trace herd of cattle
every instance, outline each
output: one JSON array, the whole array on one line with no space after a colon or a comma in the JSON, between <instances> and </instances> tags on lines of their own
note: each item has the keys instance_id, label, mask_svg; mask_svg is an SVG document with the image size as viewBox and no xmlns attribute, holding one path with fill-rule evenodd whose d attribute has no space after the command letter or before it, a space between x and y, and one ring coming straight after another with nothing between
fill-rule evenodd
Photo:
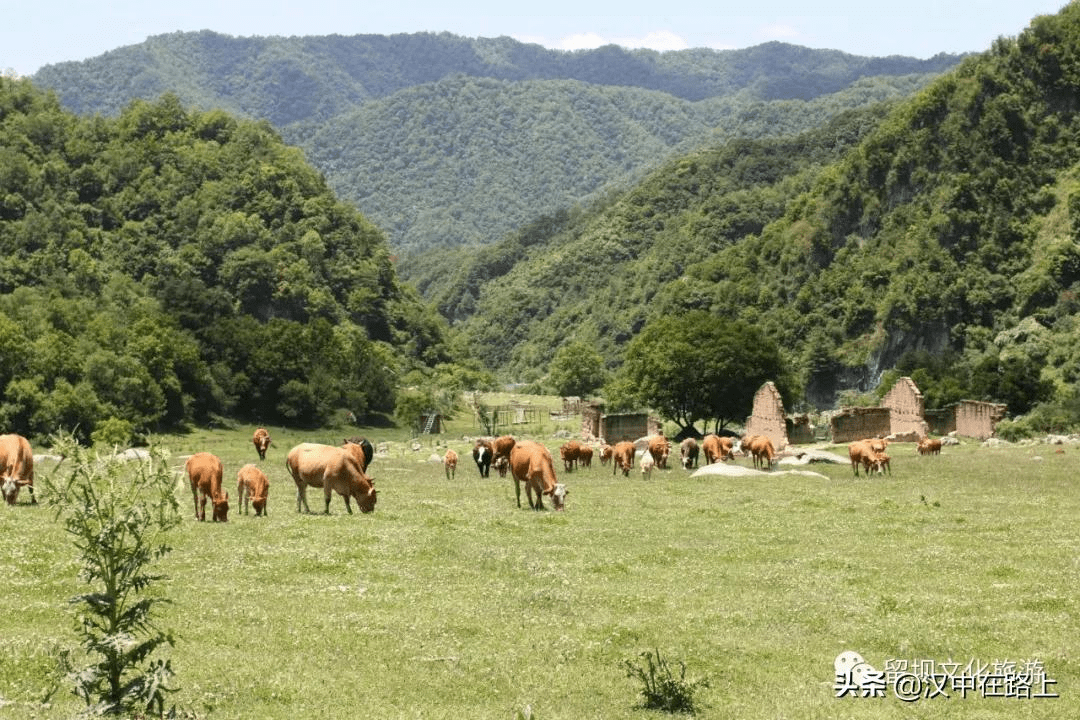
<instances>
[{"instance_id":1,"label":"herd of cattle","mask_svg":"<svg viewBox=\"0 0 1080 720\"><path fill-rule=\"evenodd\" d=\"M294 446L286 455L286 466L297 488L297 511L310 511L305 493L309 486L323 489L326 514L334 492L342 496L350 515L352 499L364 514L374 511L377 497L373 478L366 473L374 455L371 443L363 438L349 438L340 447L306 442ZM564 483L558 482L552 455L543 444L506 435L497 438L476 440L471 453L482 477L487 478L493 465L501 476L513 475L517 506L521 508L521 487L523 483L530 508L544 510L543 496L547 496L556 510L564 509L568 491ZM613 476L619 470L627 478L637 461L643 477L648 481L654 468L666 469L673 445L662 433L638 442L643 446L639 456L637 443L626 441L595 447L572 439L558 448L565 472L570 473L577 467L590 468L595 454L603 467L611 463ZM702 453L707 464L731 460L738 453L753 458L754 468L772 470L776 454L772 441L764 436L743 436L737 443L730 437L709 434L700 443L691 436L680 443L681 466L686 469L695 468ZM224 469L220 457L201 451L188 458L185 468L193 496L196 520L204 521L206 501L211 501L213 521L228 521L229 495L223 488ZM20 489L26 486L35 505L33 455L29 441L17 434L0 435L0 491L8 505L14 505ZM246 515L253 506L256 516L266 515L269 481L258 465L247 463L237 473L237 500ZM891 472L886 440L874 438L849 443L849 456L854 475ZM260 459L264 460L272 441L268 432L260 427L251 438ZM928 438L919 442L915 451L921 455L940 454L941 440ZM442 459L447 478L454 479L459 455L449 448Z\"/></svg>"}]
</instances>

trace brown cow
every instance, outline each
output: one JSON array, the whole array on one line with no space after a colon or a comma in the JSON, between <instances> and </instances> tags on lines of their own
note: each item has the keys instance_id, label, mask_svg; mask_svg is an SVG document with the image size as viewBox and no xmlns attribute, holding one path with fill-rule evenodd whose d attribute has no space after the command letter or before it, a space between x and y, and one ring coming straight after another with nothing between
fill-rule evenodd
<instances>
[{"instance_id":1,"label":"brown cow","mask_svg":"<svg viewBox=\"0 0 1080 720\"><path fill-rule=\"evenodd\" d=\"M257 428L254 432L252 441L261 460L265 460L267 451L271 443L271 438L268 432L265 428Z\"/></svg>"},{"instance_id":2,"label":"brown cow","mask_svg":"<svg viewBox=\"0 0 1080 720\"><path fill-rule=\"evenodd\" d=\"M477 439L472 451L473 459L479 470L481 477L485 478L489 477L491 464L492 464L494 453L494 448L492 442L486 439Z\"/></svg>"},{"instance_id":3,"label":"brown cow","mask_svg":"<svg viewBox=\"0 0 1080 720\"><path fill-rule=\"evenodd\" d=\"M860 440L849 443L849 456L855 476L858 477L859 473L859 467L862 466L866 475L869 476L872 467L879 475L883 472L883 461L880 454L876 452L868 440Z\"/></svg>"},{"instance_id":4,"label":"brown cow","mask_svg":"<svg viewBox=\"0 0 1080 720\"><path fill-rule=\"evenodd\" d=\"M502 456L492 462L492 464L496 467L500 477L506 477L509 469L509 458L506 456Z\"/></svg>"},{"instance_id":5,"label":"brown cow","mask_svg":"<svg viewBox=\"0 0 1080 720\"><path fill-rule=\"evenodd\" d=\"M617 469L621 469L625 478L627 477L634 464L636 449L634 443L629 441L623 441L618 443L614 446L612 458L613 476Z\"/></svg>"},{"instance_id":6,"label":"brown cow","mask_svg":"<svg viewBox=\"0 0 1080 720\"><path fill-rule=\"evenodd\" d=\"M653 436L649 439L648 452L652 457L657 468L663 469L667 469L667 462L670 452L671 444L661 432L660 434Z\"/></svg>"},{"instance_id":7,"label":"brown cow","mask_svg":"<svg viewBox=\"0 0 1080 720\"><path fill-rule=\"evenodd\" d=\"M614 449L611 445L605 443L600 446L599 457L601 465L605 466L612 460Z\"/></svg>"},{"instance_id":8,"label":"brown cow","mask_svg":"<svg viewBox=\"0 0 1080 720\"><path fill-rule=\"evenodd\" d=\"M191 456L185 463L185 470L189 477L195 508L195 518L200 521L205 521L205 507L208 496L212 503L212 521L217 522L227 522L227 514L229 509L228 494L222 492L223 467L220 458L208 452L200 452Z\"/></svg>"},{"instance_id":9,"label":"brown cow","mask_svg":"<svg viewBox=\"0 0 1080 720\"><path fill-rule=\"evenodd\" d=\"M452 449L448 448L443 458L443 461L445 473L448 480L453 480L456 474L456 469L458 461L458 454Z\"/></svg>"},{"instance_id":10,"label":"brown cow","mask_svg":"<svg viewBox=\"0 0 1080 720\"><path fill-rule=\"evenodd\" d=\"M543 495L550 495L555 511L564 509L567 490L564 484L558 483L551 454L544 446L536 442L523 440L516 443L510 452L509 460L510 468L514 478L517 504L520 509L521 482L525 483L527 499L531 508L543 511ZM536 495L535 504L533 498L534 490Z\"/></svg>"},{"instance_id":11,"label":"brown cow","mask_svg":"<svg viewBox=\"0 0 1080 720\"><path fill-rule=\"evenodd\" d=\"M245 515L248 514L249 505L254 507L256 516L263 516L267 515L266 507L269 483L265 474L255 465L250 463L243 466L237 473L239 506Z\"/></svg>"},{"instance_id":12,"label":"brown cow","mask_svg":"<svg viewBox=\"0 0 1080 720\"><path fill-rule=\"evenodd\" d=\"M361 436L355 436L344 440L342 447L350 451L360 464L362 469L366 472L372 461L374 453L374 449L370 441Z\"/></svg>"},{"instance_id":13,"label":"brown cow","mask_svg":"<svg viewBox=\"0 0 1080 720\"><path fill-rule=\"evenodd\" d=\"M922 455L936 455L940 454L942 443L940 439L925 438L918 443L916 449L917 454Z\"/></svg>"},{"instance_id":14,"label":"brown cow","mask_svg":"<svg viewBox=\"0 0 1080 720\"><path fill-rule=\"evenodd\" d=\"M297 486L297 513L303 504L305 511L310 512L306 497L306 487L323 487L325 504L325 513L328 514L333 491L343 496L348 513L352 514L350 498L355 499L362 513L371 513L374 509L377 498L373 479L366 475L353 453L344 448L312 443L301 443L290 450L286 459L286 465Z\"/></svg>"},{"instance_id":15,"label":"brown cow","mask_svg":"<svg viewBox=\"0 0 1080 720\"><path fill-rule=\"evenodd\" d=\"M733 456L733 442L731 438L726 436L722 437L715 434L707 434L703 440L701 448L706 460L706 464L710 464L722 460L730 460Z\"/></svg>"},{"instance_id":16,"label":"brown cow","mask_svg":"<svg viewBox=\"0 0 1080 720\"><path fill-rule=\"evenodd\" d=\"M680 444L681 463L684 469L689 469L697 466L700 449L697 440L692 437L686 437Z\"/></svg>"},{"instance_id":17,"label":"brown cow","mask_svg":"<svg viewBox=\"0 0 1080 720\"><path fill-rule=\"evenodd\" d=\"M591 469L591 464L594 453L593 447L583 444L578 451L578 462L582 467Z\"/></svg>"},{"instance_id":18,"label":"brown cow","mask_svg":"<svg viewBox=\"0 0 1080 720\"><path fill-rule=\"evenodd\" d=\"M564 465L564 469L568 472L572 471L578 462L580 450L583 444L576 440L569 440L561 446L559 452Z\"/></svg>"},{"instance_id":19,"label":"brown cow","mask_svg":"<svg viewBox=\"0 0 1080 720\"><path fill-rule=\"evenodd\" d=\"M19 490L24 486L29 488L31 499L31 504L37 504L34 492L34 465L32 448L26 438L17 434L0 435L0 489L7 504L12 505L16 503Z\"/></svg>"},{"instance_id":20,"label":"brown cow","mask_svg":"<svg viewBox=\"0 0 1080 720\"><path fill-rule=\"evenodd\" d=\"M743 439L740 443L744 451L749 451L753 458L754 468L761 469L767 466L771 471L775 454L774 446L772 442L767 436L751 436Z\"/></svg>"},{"instance_id":21,"label":"brown cow","mask_svg":"<svg viewBox=\"0 0 1080 720\"><path fill-rule=\"evenodd\" d=\"M509 458L510 452L515 444L515 438L509 435L505 435L499 437L492 441L493 451L493 463L501 457Z\"/></svg>"}]
</instances>

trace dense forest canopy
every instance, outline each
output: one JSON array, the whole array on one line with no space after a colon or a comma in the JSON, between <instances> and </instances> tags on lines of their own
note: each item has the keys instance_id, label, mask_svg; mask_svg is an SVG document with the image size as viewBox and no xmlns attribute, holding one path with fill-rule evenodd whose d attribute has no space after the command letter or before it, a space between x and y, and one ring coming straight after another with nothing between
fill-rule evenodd
<instances>
[{"instance_id":1,"label":"dense forest canopy","mask_svg":"<svg viewBox=\"0 0 1080 720\"><path fill-rule=\"evenodd\" d=\"M169 91L189 107L216 109L271 122L286 141L301 148L342 199L352 202L388 235L391 246L400 256L432 248L490 244L542 216L552 214L612 185L626 188L665 158L736 137L773 137L809 129L844 110L907 95L960 60L958 56L869 58L778 43L731 51L700 49L664 53L610 47L572 52L549 50L507 38L471 39L443 33L306 37L235 38L206 31L163 35L80 62L46 66L33 76L36 84L56 91L64 106L81 114L114 115L135 99L152 100Z\"/></svg>"},{"instance_id":2,"label":"dense forest canopy","mask_svg":"<svg viewBox=\"0 0 1080 720\"><path fill-rule=\"evenodd\" d=\"M530 202L531 221L480 249L447 247L409 258L410 274L453 326L450 337L506 380L544 382L561 346L591 347L590 372L623 405L637 401L624 362L628 347L649 327L678 333L678 318L706 314L779 352L788 409L831 408L849 392L879 390L902 372L916 379L930 408L966 397L1004 402L1048 427L1080 422L1080 302L1080 107L1080 6L1070 5L933 80L912 78L913 97L878 93L879 78L843 89L884 103L779 100L739 110L784 130L769 134L752 122L737 140L714 128L712 142L684 147L626 190L609 183L604 191L540 214ZM388 244L372 224L334 198L327 181L265 123L237 120L219 110L186 110L176 95L130 105L118 116L77 119L25 81L5 83L0 198L1 267L3 420L35 428L123 411L147 428L230 412L316 423L336 406L376 412L436 405L475 365L454 366L442 320L397 279ZM537 146L549 144L548 127L512 110L531 101L537 82L554 101L548 112L609 152L612 137L659 137L682 116L655 89L593 88L581 78L513 80L440 75L380 100L398 110L396 127L353 106L350 129L298 122L289 127L307 139L323 136L321 162L345 178L353 161L373 154L383 168L353 177L365 193L386 192L385 177L418 178L449 191L472 183L498 198L481 180L482 159L459 166L432 160L471 143L486 143L503 155L513 149L487 127L498 122L535 133ZM576 127L567 106L650 108L635 123L604 125L594 113ZM380 124L401 134L387 148L353 151L347 137ZM470 215L440 198L427 207L438 229ZM829 106L805 126L782 103L796 103L804 115L821 102ZM147 381L136 364L155 382L147 399L134 391ZM414 147L413 124L432 133ZM636 358L650 358L647 339L635 345ZM560 182L538 165L535 174L551 185ZM587 175L589 160L566 166Z\"/></svg>"},{"instance_id":3,"label":"dense forest canopy","mask_svg":"<svg viewBox=\"0 0 1080 720\"><path fill-rule=\"evenodd\" d=\"M790 404L831 407L845 389L871 390L896 366L917 370L913 357L927 362L921 375L930 408L965 397L1008 402L1013 413L1023 413L1045 400L1073 398L1077 379L1078 207L1077 196L1080 77L1074 58L1080 56L1080 6L1072 4L1055 16L1038 17L1018 38L1000 38L986 54L970 58L907 101L894 102L885 115L881 109L845 115L823 129L788 140L740 141L676 158L631 190L574 217L553 217L538 237L526 230L480 255L456 281L430 283L442 311L457 323L490 364L513 376L542 377L545 358L563 342L586 340L601 348L610 369L619 367L626 344L654 317L699 310L750 323L779 343L806 392ZM951 352L954 361L946 367L927 360Z\"/></svg>"},{"instance_id":4,"label":"dense forest canopy","mask_svg":"<svg viewBox=\"0 0 1080 720\"><path fill-rule=\"evenodd\" d=\"M412 290L398 282L384 235L349 206L336 199L319 174L265 123L238 120L220 111L188 111L171 95L152 103L137 101L115 118L77 118L27 80L0 80L0 426L31 434L48 433L63 425L89 435L100 421L113 417L129 421L137 433L173 427L223 414L266 422L319 423L340 407L359 414L392 412L397 374L449 360L443 324Z\"/></svg>"}]
</instances>

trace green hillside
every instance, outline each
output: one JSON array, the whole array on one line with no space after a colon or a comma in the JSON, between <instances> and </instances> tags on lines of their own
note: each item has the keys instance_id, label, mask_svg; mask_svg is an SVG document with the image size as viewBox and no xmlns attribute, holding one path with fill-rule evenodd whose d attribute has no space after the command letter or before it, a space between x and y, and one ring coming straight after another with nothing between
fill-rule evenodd
<instances>
[{"instance_id":1,"label":"green hillside","mask_svg":"<svg viewBox=\"0 0 1080 720\"><path fill-rule=\"evenodd\" d=\"M171 95L153 103L136 102L115 119L75 117L27 80L0 80L0 426L35 437L66 426L88 436L109 417L124 421L139 433L172 429L226 415L254 421L317 425L341 407L360 415L394 411L397 375L448 359L442 322L397 280L384 234L338 198L296 149L286 146L266 122L240 121L219 111L189 112Z\"/></svg>"},{"instance_id":2,"label":"green hillside","mask_svg":"<svg viewBox=\"0 0 1080 720\"><path fill-rule=\"evenodd\" d=\"M408 254L431 248L493 243L540 216L553 213L611 185L625 187L670 156L735 137L776 136L806 130L847 109L909 94L960 59L946 54L925 61L902 57L867 58L776 43L735 51L692 50L662 53L609 47L577 52L554 51L504 38L471 39L445 34L340 37L238 38L205 32L164 35L84 61L47 66L35 74L34 83L55 90L64 106L81 114L115 115L134 98L153 99L169 91L187 105L268 120L325 174L331 187L386 232L395 251Z\"/></svg>"},{"instance_id":3,"label":"green hillside","mask_svg":"<svg viewBox=\"0 0 1080 720\"><path fill-rule=\"evenodd\" d=\"M806 400L829 407L843 388L872 389L894 366L920 372L930 408L963 396L1008 401L1013 412L1023 412L1042 399L1071 397L1077 378L1076 299L1080 277L1077 184L1080 78L1074 58L1080 54L1080 7L1071 4L1055 16L1039 17L1017 39L999 39L989 52L968 60L892 111L860 140L872 113L853 116L829 130L859 143L826 166L827 148L844 149L819 132L800 138L817 155L795 159L788 142L740 143L676 160L597 212L569 221L553 238L521 238L504 246L514 257L479 278L498 280L440 289L440 304L450 317L461 318L474 348L512 376L542 372L554 346L575 338L597 343L614 369L626 344L651 317L696 308L755 324L779 343L806 386Z\"/></svg>"}]
</instances>

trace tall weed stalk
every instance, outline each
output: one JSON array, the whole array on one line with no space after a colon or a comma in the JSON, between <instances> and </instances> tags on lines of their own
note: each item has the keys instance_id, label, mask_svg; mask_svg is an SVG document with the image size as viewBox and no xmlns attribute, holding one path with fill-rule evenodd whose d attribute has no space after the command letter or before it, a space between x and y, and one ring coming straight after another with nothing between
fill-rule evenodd
<instances>
[{"instance_id":1,"label":"tall weed stalk","mask_svg":"<svg viewBox=\"0 0 1080 720\"><path fill-rule=\"evenodd\" d=\"M56 503L57 514L79 552L81 565L79 577L93 588L70 599L87 664L81 668L69 667L75 694L86 702L88 715L147 713L163 717L165 700L173 674L169 660L158 657L158 650L175 645L173 636L157 627L152 619L158 605L170 601L154 591L166 577L152 571L153 565L172 550L166 540L168 531L180 524L180 514L174 491L175 482L163 452L151 449L148 459L126 460L113 453L92 453L80 447L71 436L55 439L54 448L65 458L46 483L51 501Z\"/></svg>"}]
</instances>

